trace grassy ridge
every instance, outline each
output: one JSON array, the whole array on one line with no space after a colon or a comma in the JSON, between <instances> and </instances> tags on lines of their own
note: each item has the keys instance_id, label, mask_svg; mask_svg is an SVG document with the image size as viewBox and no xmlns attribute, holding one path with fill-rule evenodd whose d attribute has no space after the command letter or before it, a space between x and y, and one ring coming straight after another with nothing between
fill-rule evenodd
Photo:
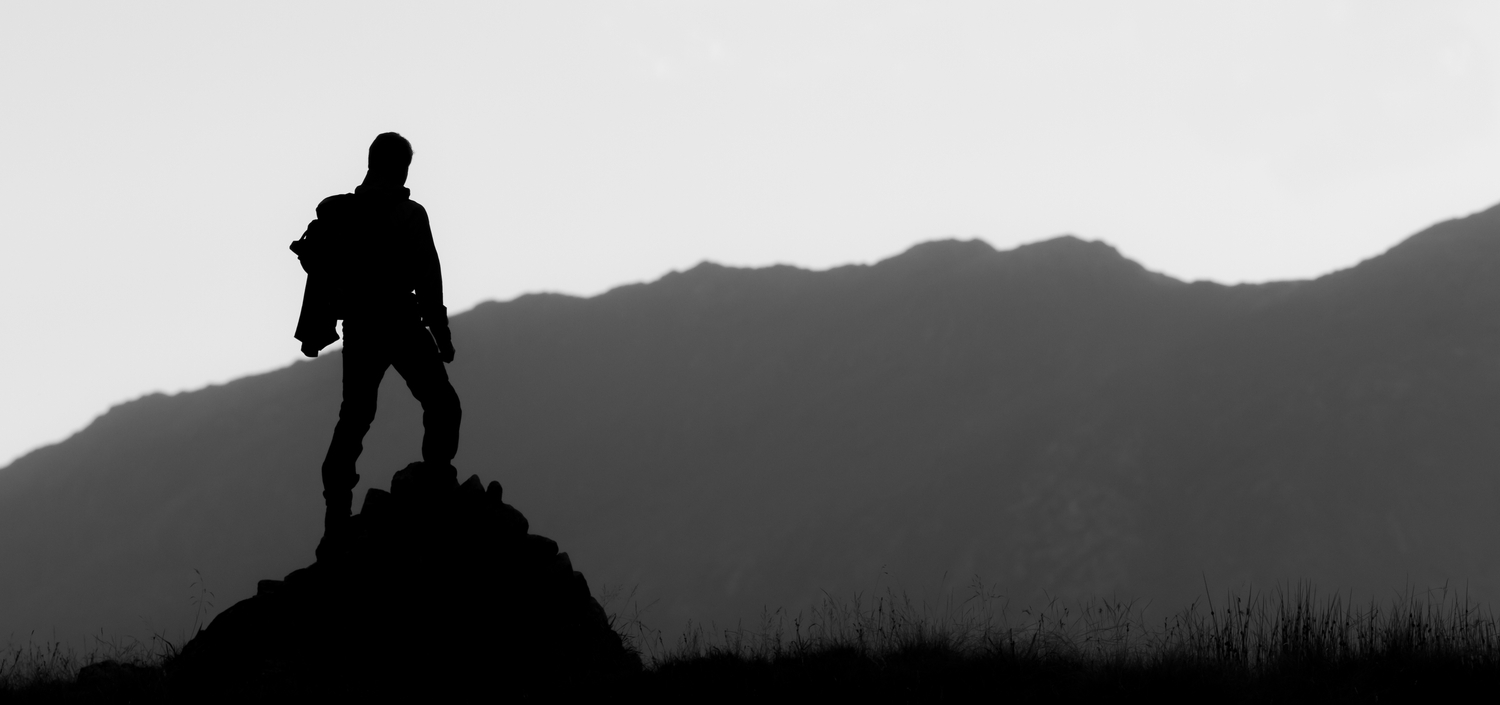
<instances>
[{"instance_id":1,"label":"grassy ridge","mask_svg":"<svg viewBox=\"0 0 1500 705\"><path fill-rule=\"evenodd\" d=\"M1320 595L1310 584L1201 600L1176 615L1149 624L1134 605L1103 600L1012 611L1002 596L976 582L969 596L934 606L920 605L893 591L874 597L831 598L807 613L768 612L751 628L718 629L697 624L671 645L646 624L637 605L608 590L601 600L623 606L614 610L615 627L645 659L649 667L640 675L598 684L613 693L672 701L706 697L735 701L853 697L882 701L920 701L1027 696L1074 700L1139 695L1170 699L1210 699L1227 702L1373 702L1459 695L1495 683L1500 675L1500 630L1492 613L1451 590L1409 592L1384 603L1356 602L1338 594ZM164 673L176 649L164 640L150 644L107 645L80 657L52 645L11 646L0 669L0 701L123 702L189 698L191 694L175 692Z\"/></svg>"},{"instance_id":2,"label":"grassy ridge","mask_svg":"<svg viewBox=\"0 0 1500 705\"><path fill-rule=\"evenodd\" d=\"M624 620L622 630L651 663L640 687L659 695L685 697L713 686L748 700L787 694L853 695L884 700L922 700L1006 696L1088 699L1133 694L1237 702L1304 700L1361 702L1451 694L1494 683L1500 674L1500 634L1493 614L1450 590L1407 592L1386 604L1356 603L1341 595L1321 595L1310 585L1202 599L1181 612L1152 625L1134 605L1103 601L1011 611L1002 597L977 584L970 597L931 609L891 592L871 600L826 598L822 605L803 615L766 614L756 628L716 631L697 627L669 648L638 620Z\"/></svg>"}]
</instances>

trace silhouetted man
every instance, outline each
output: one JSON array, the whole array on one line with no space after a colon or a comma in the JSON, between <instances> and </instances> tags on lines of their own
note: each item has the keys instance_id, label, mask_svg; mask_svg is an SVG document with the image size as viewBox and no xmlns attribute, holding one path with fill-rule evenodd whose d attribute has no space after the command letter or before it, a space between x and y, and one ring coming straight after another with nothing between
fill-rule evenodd
<instances>
[{"instance_id":1,"label":"silhouetted man","mask_svg":"<svg viewBox=\"0 0 1500 705\"><path fill-rule=\"evenodd\" d=\"M367 176L353 194L334 195L322 201L304 236L291 245L309 275L296 334L304 354L314 358L322 348L338 340L336 320L344 320L343 399L334 435L321 469L326 503L325 541L341 529L351 514L353 488L359 480L354 468L376 409L378 388L388 366L394 366L423 408L423 464L446 468L456 453L461 415L460 403L443 366L455 357L443 299L441 271L425 208L413 201L404 185L413 153L409 142L397 133L380 134L369 147Z\"/></svg>"}]
</instances>

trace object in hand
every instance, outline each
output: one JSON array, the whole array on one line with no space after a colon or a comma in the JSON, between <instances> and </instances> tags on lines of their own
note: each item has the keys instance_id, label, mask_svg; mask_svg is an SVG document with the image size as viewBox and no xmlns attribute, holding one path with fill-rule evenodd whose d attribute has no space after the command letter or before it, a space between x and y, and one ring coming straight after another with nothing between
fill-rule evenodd
<instances>
[{"instance_id":1,"label":"object in hand","mask_svg":"<svg viewBox=\"0 0 1500 705\"><path fill-rule=\"evenodd\" d=\"M450 363L454 360L455 351L452 340L450 327L444 325L430 327L435 340L436 340L440 357L444 363Z\"/></svg>"}]
</instances>

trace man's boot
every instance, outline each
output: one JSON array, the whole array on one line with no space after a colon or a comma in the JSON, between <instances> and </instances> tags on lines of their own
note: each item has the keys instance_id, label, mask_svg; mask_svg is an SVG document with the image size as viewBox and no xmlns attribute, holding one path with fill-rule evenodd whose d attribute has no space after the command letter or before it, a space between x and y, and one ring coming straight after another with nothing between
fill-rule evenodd
<instances>
[{"instance_id":1,"label":"man's boot","mask_svg":"<svg viewBox=\"0 0 1500 705\"><path fill-rule=\"evenodd\" d=\"M325 533L315 552L318 559L322 560L336 553L342 553L348 538L347 534L352 514L352 487L358 482L359 476L355 474L349 487L341 490L335 489L326 489L324 493L326 505L325 514Z\"/></svg>"}]
</instances>

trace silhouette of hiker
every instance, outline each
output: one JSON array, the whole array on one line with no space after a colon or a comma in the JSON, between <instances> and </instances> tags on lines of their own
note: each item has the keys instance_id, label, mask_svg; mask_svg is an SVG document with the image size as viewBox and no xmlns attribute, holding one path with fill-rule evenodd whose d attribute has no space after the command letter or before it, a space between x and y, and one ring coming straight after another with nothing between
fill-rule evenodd
<instances>
[{"instance_id":1,"label":"silhouette of hiker","mask_svg":"<svg viewBox=\"0 0 1500 705\"><path fill-rule=\"evenodd\" d=\"M387 368L393 365L423 408L422 458L428 468L448 467L457 450L461 412L459 401L443 366L455 358L443 299L441 270L425 208L409 199L409 189L404 187L413 153L409 141L394 132L378 135L369 148L367 176L353 194L334 195L322 201L302 238L291 245L308 275L296 336L308 358L338 339L336 320L344 320L343 397L339 418L322 469L326 513L324 543L337 534L351 516L352 492L360 477L354 472L364 438L376 413L378 388Z\"/></svg>"}]
</instances>

